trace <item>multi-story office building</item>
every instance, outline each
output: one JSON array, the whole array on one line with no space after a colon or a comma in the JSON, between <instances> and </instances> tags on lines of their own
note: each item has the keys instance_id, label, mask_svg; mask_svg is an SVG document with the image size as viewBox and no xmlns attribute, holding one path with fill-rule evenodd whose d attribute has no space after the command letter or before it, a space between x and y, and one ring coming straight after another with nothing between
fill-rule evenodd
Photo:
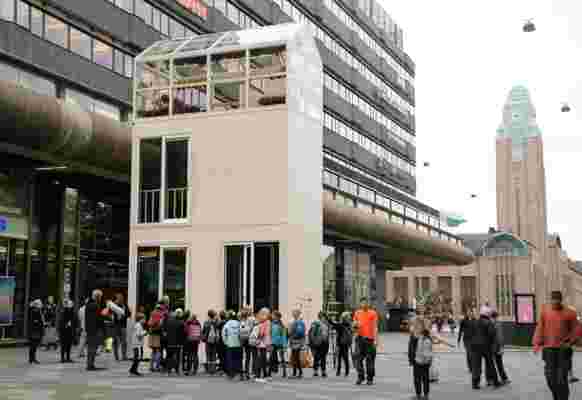
<instances>
[{"instance_id":1,"label":"multi-story office building","mask_svg":"<svg viewBox=\"0 0 582 400\"><path fill-rule=\"evenodd\" d=\"M15 282L5 282L10 291L14 285L14 307L10 306L8 336L19 336L23 333L26 304L33 297L85 296L91 288L100 287L110 292L127 290L129 211L129 131L127 122L132 116L134 57L156 41L291 22L305 23L312 26L324 64L323 186L335 201L413 229L431 245L422 250L433 255L439 245L456 245L460 252L445 261L464 260L460 239L446 232L440 224L438 211L413 199L416 191L415 164L414 64L404 50L402 31L375 0L208 0L1 0L0 5L0 195L0 265ZM359 294L374 297L375 285L383 285L383 274L376 274L375 269L398 265L403 260L375 251L373 240L362 240L324 228L327 291L330 302L352 305ZM377 301L382 302L383 289L379 291ZM402 248L414 247L409 240Z\"/></svg>"}]
</instances>

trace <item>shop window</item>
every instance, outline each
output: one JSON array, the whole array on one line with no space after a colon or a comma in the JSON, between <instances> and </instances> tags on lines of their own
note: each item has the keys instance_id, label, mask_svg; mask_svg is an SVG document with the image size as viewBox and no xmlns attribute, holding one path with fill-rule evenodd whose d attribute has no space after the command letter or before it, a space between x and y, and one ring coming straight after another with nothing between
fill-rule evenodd
<instances>
[{"instance_id":1,"label":"shop window","mask_svg":"<svg viewBox=\"0 0 582 400\"><path fill-rule=\"evenodd\" d=\"M71 28L70 33L70 50L79 55L87 59L91 60L91 53L92 49L91 42L92 40L90 36L76 29Z\"/></svg>"},{"instance_id":2,"label":"shop window","mask_svg":"<svg viewBox=\"0 0 582 400\"><path fill-rule=\"evenodd\" d=\"M45 38L53 43L65 48L67 47L68 26L60 20L53 17L49 15L46 15L45 22Z\"/></svg>"},{"instance_id":3,"label":"shop window","mask_svg":"<svg viewBox=\"0 0 582 400\"><path fill-rule=\"evenodd\" d=\"M183 221L188 218L189 196L189 160L190 148L189 139L183 138L158 138L156 139L143 139L140 144L140 174L139 223L158 223L162 217L164 221Z\"/></svg>"},{"instance_id":4,"label":"shop window","mask_svg":"<svg viewBox=\"0 0 582 400\"><path fill-rule=\"evenodd\" d=\"M113 48L110 46L98 40L93 40L93 61L97 64L101 65L112 70L113 66Z\"/></svg>"}]
</instances>

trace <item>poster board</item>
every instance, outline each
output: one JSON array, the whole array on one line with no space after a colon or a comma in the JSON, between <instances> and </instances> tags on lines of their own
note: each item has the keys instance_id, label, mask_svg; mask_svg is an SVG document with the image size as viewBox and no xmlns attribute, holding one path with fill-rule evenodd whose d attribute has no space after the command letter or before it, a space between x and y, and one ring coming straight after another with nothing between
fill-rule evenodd
<instances>
[{"instance_id":1,"label":"poster board","mask_svg":"<svg viewBox=\"0 0 582 400\"><path fill-rule=\"evenodd\" d=\"M14 319L13 313L14 307L14 298L15 294L16 282L15 277L9 276L0 276L0 326L9 326L13 325Z\"/></svg>"},{"instance_id":2,"label":"poster board","mask_svg":"<svg viewBox=\"0 0 582 400\"><path fill-rule=\"evenodd\" d=\"M521 325L527 324L527 325L536 323L536 312L535 295L531 294L514 294L514 310L515 320L516 324Z\"/></svg>"}]
</instances>

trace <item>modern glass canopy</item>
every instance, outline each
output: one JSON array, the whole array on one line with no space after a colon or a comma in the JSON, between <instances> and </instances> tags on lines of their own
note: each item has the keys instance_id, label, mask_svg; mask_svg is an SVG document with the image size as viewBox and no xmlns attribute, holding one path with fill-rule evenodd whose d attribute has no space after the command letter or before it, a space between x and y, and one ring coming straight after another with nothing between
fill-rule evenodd
<instances>
[{"instance_id":1,"label":"modern glass canopy","mask_svg":"<svg viewBox=\"0 0 582 400\"><path fill-rule=\"evenodd\" d=\"M287 92L288 43L295 41L294 48L300 49L302 36L299 32L308 28L297 24L283 24L255 29L211 34L180 39L164 40L155 43L142 52L136 59L134 82L134 108L136 118L165 117L173 115L212 111L223 111L263 106L286 104ZM301 51L296 50L294 54L300 55Z\"/></svg>"}]
</instances>

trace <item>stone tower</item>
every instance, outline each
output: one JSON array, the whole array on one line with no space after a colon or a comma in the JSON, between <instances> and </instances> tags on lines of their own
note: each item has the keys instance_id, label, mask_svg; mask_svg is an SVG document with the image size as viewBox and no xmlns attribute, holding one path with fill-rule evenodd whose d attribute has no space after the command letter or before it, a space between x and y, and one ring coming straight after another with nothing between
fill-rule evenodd
<instances>
[{"instance_id":1,"label":"stone tower","mask_svg":"<svg viewBox=\"0 0 582 400\"><path fill-rule=\"evenodd\" d=\"M516 86L511 89L504 107L502 123L497 131L496 148L497 221L499 229L509 231L533 244L539 251L542 260L546 260L547 236L547 219L545 173L543 155L543 145L541 132L536 123L536 113L530 97L529 91L524 86Z\"/></svg>"}]
</instances>

